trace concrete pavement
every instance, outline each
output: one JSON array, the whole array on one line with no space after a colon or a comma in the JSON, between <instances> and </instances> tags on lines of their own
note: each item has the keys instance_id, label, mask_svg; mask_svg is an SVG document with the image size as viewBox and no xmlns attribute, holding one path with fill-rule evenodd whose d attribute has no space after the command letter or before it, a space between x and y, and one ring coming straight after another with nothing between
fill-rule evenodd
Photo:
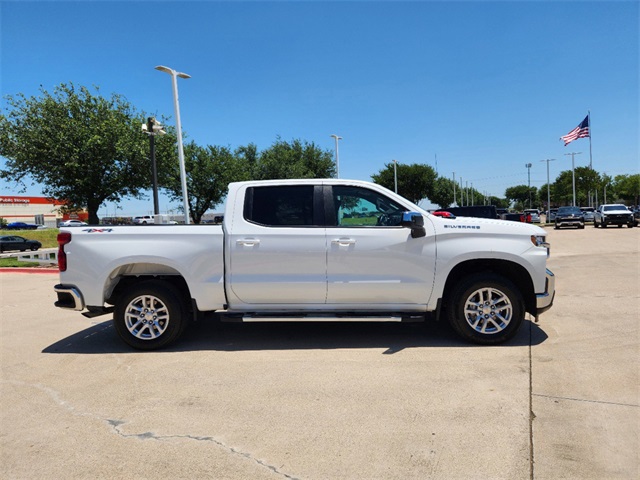
<instances>
[{"instance_id":1,"label":"concrete pavement","mask_svg":"<svg viewBox=\"0 0 640 480\"><path fill-rule=\"evenodd\" d=\"M638 315L640 304L640 229L548 230L553 252L548 266L558 275L556 305L536 325L527 321L516 339L501 347L480 347L464 344L443 325L377 324L198 324L173 348L159 352L133 352L118 339L107 316L91 320L53 307L55 275L0 273L0 350L1 370L0 477L10 479L53 478L378 479L464 479L468 478L523 479L633 479L639 476L638 442L640 415L638 357Z\"/></svg>"}]
</instances>

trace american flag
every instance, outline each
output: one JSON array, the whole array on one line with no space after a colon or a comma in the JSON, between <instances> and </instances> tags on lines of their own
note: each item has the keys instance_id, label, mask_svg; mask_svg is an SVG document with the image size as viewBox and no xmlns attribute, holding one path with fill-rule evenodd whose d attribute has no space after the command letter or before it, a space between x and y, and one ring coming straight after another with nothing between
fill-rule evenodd
<instances>
[{"instance_id":1,"label":"american flag","mask_svg":"<svg viewBox=\"0 0 640 480\"><path fill-rule=\"evenodd\" d=\"M575 128L567 134L561 138L564 142L565 146L575 140L579 138L583 138L590 137L589 124L589 115L587 115L583 121Z\"/></svg>"}]
</instances>

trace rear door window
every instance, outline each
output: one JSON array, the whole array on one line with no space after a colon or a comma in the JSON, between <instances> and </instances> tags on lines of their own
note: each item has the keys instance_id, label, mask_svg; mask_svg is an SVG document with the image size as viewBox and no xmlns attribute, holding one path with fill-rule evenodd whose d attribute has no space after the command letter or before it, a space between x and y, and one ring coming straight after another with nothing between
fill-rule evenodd
<instances>
[{"instance_id":1,"label":"rear door window","mask_svg":"<svg viewBox=\"0 0 640 480\"><path fill-rule=\"evenodd\" d=\"M251 187L247 189L244 213L244 218L250 222L262 225L276 227L299 226L309 226L320 225L318 216L320 209L314 206L314 185L304 185L302 186L271 186Z\"/></svg>"}]
</instances>

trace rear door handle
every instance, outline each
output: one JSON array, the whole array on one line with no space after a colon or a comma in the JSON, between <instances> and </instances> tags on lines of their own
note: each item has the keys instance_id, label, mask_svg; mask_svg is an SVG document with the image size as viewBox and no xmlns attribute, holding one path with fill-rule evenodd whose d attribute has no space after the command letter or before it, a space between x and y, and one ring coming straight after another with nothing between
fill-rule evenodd
<instances>
[{"instance_id":1,"label":"rear door handle","mask_svg":"<svg viewBox=\"0 0 640 480\"><path fill-rule=\"evenodd\" d=\"M339 239L334 239L332 240L332 244L336 244L341 246L345 246L354 245L356 242L356 240L351 238L337 238Z\"/></svg>"},{"instance_id":2,"label":"rear door handle","mask_svg":"<svg viewBox=\"0 0 640 480\"><path fill-rule=\"evenodd\" d=\"M237 245L244 246L256 246L260 244L260 239L247 238L245 239L239 239L236 241Z\"/></svg>"}]
</instances>

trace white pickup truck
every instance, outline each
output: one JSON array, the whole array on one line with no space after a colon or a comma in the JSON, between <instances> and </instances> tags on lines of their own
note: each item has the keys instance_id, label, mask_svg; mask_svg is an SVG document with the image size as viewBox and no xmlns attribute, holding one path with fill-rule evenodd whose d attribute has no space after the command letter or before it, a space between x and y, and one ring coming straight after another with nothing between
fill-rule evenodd
<instances>
[{"instance_id":1,"label":"white pickup truck","mask_svg":"<svg viewBox=\"0 0 640 480\"><path fill-rule=\"evenodd\" d=\"M58 307L84 312L89 317L113 312L115 329L125 342L138 349L158 349L176 340L190 321L213 311L220 320L246 321L410 321L445 318L462 338L482 344L497 344L515 336L527 312L536 318L552 306L555 290L555 276L545 267L549 252L544 229L529 224L469 217L445 218L434 216L402 197L378 185L360 181L317 179L239 182L230 184L223 225L178 225L91 227L62 230L58 236L60 281L55 287Z\"/></svg>"}]
</instances>

